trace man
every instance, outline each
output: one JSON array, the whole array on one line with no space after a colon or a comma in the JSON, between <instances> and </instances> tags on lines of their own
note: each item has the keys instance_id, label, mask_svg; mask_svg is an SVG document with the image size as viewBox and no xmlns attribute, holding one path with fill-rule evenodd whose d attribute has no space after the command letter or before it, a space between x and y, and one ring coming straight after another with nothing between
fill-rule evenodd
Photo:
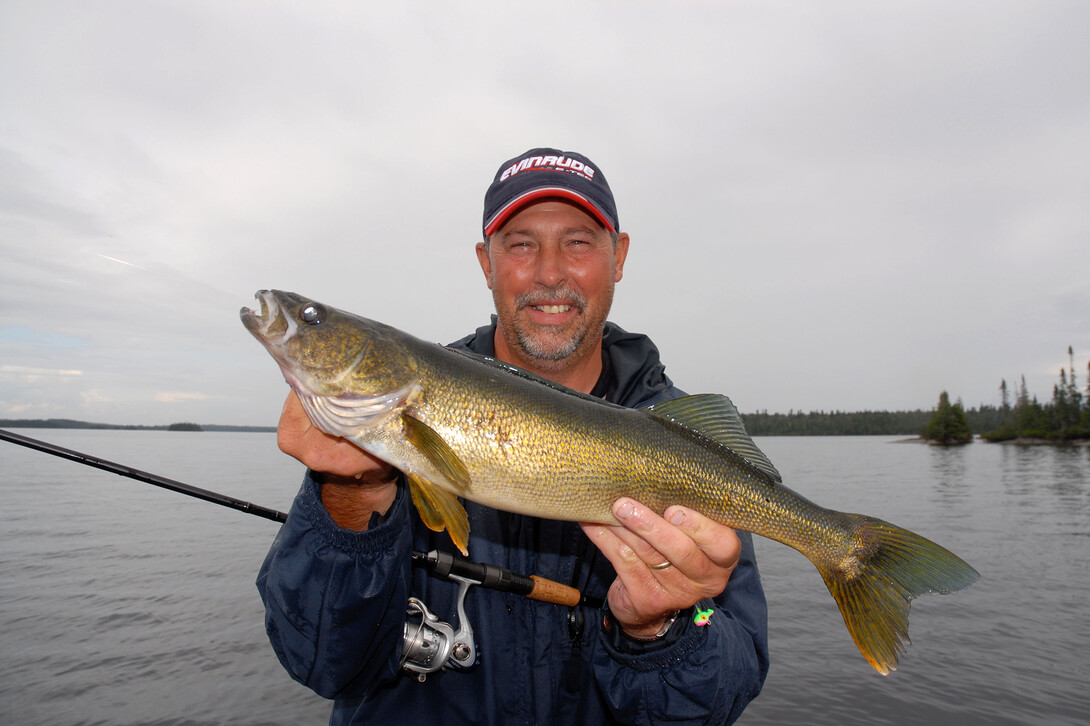
<instances>
[{"instance_id":1,"label":"man","mask_svg":"<svg viewBox=\"0 0 1090 726\"><path fill-rule=\"evenodd\" d=\"M760 689L768 666L764 601L750 537L678 505L660 515L627 498L615 503L613 511L621 525L575 524L516 515L465 502L471 527L469 550L473 559L571 584L591 599L605 600L604 608L569 608L535 602L512 594L474 587L465 601L481 658L471 670L434 673L421 683L398 670L407 598L416 596L443 619L454 620L456 585L411 568L410 550L451 549L447 535L430 532L413 513L397 471L351 444L313 428L294 393L288 395L278 430L279 446L309 467L301 491L259 574L258 585L267 609L266 626L275 651L294 678L335 702L331 723L601 724L612 723L731 723ZM482 241L475 250L497 310L492 322L452 346L512 363L572 389L632 408L683 396L667 377L652 341L606 322L616 282L621 280L630 240L619 228L614 198L602 172L583 155L551 149L533 149L503 164L486 194Z\"/></svg>"}]
</instances>

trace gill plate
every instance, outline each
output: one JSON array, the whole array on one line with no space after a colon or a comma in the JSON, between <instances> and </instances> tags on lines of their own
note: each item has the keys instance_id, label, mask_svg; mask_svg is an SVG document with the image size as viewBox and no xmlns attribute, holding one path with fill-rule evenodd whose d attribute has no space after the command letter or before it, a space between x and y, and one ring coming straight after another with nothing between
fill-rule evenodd
<instances>
[{"instance_id":1,"label":"gill plate","mask_svg":"<svg viewBox=\"0 0 1090 726\"><path fill-rule=\"evenodd\" d=\"M297 391L304 408L312 421L318 428L333 436L350 437L362 428L368 428L378 425L399 408L409 397L414 387L410 386L390 393L373 396L350 394L334 397L320 397L301 391Z\"/></svg>"}]
</instances>

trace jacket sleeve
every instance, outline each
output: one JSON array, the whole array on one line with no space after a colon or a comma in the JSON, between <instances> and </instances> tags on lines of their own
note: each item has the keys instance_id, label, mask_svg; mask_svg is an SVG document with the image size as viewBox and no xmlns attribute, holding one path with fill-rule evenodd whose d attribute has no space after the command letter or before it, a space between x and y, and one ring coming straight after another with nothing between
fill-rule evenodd
<instances>
[{"instance_id":1,"label":"jacket sleeve","mask_svg":"<svg viewBox=\"0 0 1090 726\"><path fill-rule=\"evenodd\" d=\"M373 527L362 533L343 529L335 525L320 501L319 485L308 471L300 491L259 572L256 584L266 608L266 629L275 653L291 676L323 697L357 696L397 673L411 570L411 531L404 487L399 486L396 499L382 522L372 518Z\"/></svg>"},{"instance_id":2,"label":"jacket sleeve","mask_svg":"<svg viewBox=\"0 0 1090 726\"><path fill-rule=\"evenodd\" d=\"M621 651L603 631L594 654L594 673L615 718L625 724L731 724L738 718L747 704L759 694L769 667L766 604L754 556L752 537L749 533L739 532L743 547L739 562L722 595L698 604L697 609L714 611L706 625L697 626L691 617L673 627L683 629L679 637L664 648L634 654Z\"/></svg>"}]
</instances>

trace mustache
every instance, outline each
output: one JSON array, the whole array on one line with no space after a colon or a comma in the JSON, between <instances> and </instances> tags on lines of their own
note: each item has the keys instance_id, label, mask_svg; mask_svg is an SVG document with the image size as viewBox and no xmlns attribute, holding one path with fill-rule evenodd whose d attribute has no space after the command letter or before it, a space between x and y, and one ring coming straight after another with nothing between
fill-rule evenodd
<instances>
[{"instance_id":1,"label":"mustache","mask_svg":"<svg viewBox=\"0 0 1090 726\"><path fill-rule=\"evenodd\" d=\"M551 288L543 288L519 295L515 299L515 304L518 309L558 300L565 300L581 311L585 309L587 304L586 298L572 288L565 286Z\"/></svg>"}]
</instances>

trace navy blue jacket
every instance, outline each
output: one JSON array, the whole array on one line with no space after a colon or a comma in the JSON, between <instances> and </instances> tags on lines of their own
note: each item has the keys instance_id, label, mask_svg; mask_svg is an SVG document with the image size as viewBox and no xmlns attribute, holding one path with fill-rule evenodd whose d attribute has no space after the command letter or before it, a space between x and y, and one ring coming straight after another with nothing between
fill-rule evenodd
<instances>
[{"instance_id":1,"label":"navy blue jacket","mask_svg":"<svg viewBox=\"0 0 1090 726\"><path fill-rule=\"evenodd\" d=\"M310 471L260 571L257 584L266 608L266 628L275 652L292 677L334 702L331 724L729 724L760 691L768 666L766 606L749 533L741 533L743 553L724 593L699 605L716 611L706 627L694 626L691 611L680 618L664 640L644 646L604 627L601 609L579 608L577 631L569 626L570 609L480 587L470 588L465 607L476 636L479 660L471 670L434 672L423 684L398 669L407 599L417 596L442 620L456 624L455 585L411 567L411 549L456 551L445 533L435 534L421 524L402 485L384 518L375 517L366 532L337 528L320 502L319 487ZM603 601L615 575L611 565L586 538L577 524L515 515L465 501L470 523L469 558L577 586L585 594ZM603 344L604 372L595 393L623 406L636 407L685 395L667 378L652 341L607 323ZM491 323L451 346L494 356L495 318Z\"/></svg>"}]
</instances>

